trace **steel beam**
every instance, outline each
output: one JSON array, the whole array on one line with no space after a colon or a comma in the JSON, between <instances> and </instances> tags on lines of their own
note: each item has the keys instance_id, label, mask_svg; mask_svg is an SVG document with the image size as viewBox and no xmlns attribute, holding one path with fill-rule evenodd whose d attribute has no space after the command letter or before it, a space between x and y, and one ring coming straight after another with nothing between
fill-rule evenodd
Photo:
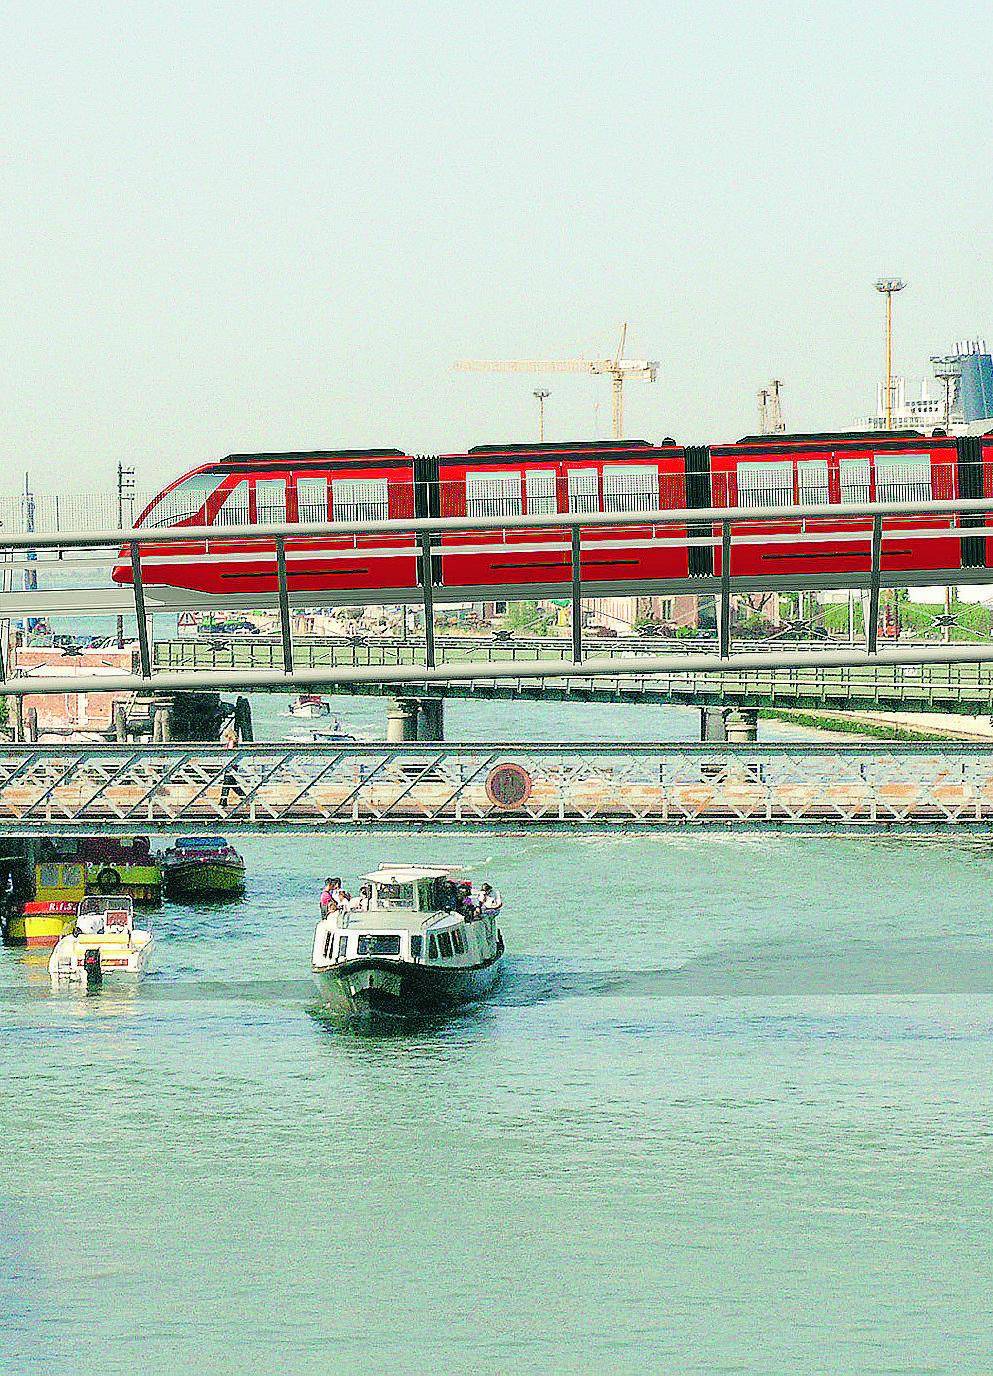
<instances>
[{"instance_id":1,"label":"steel beam","mask_svg":"<svg viewBox=\"0 0 993 1376\"><path fill-rule=\"evenodd\" d=\"M581 528L575 525L571 531L570 547L571 555L571 623L573 658L577 664L581 662L583 657L582 616L581 552Z\"/></svg>"},{"instance_id":2,"label":"steel beam","mask_svg":"<svg viewBox=\"0 0 993 1376\"><path fill-rule=\"evenodd\" d=\"M130 558L132 571L134 606L137 623L141 672L143 680L148 680L151 676L151 660L140 558L139 541L133 538L129 543Z\"/></svg>"},{"instance_id":3,"label":"steel beam","mask_svg":"<svg viewBox=\"0 0 993 1376\"><path fill-rule=\"evenodd\" d=\"M873 520L871 548L870 579L870 595L868 621L866 628L866 641L869 654L874 656L877 652L877 643L880 588L882 523L881 517L877 515Z\"/></svg>"},{"instance_id":4,"label":"steel beam","mask_svg":"<svg viewBox=\"0 0 993 1376\"><path fill-rule=\"evenodd\" d=\"M731 522L726 520L722 524L721 565L721 584L718 626L718 639L719 655L723 660L729 657L730 640L731 553Z\"/></svg>"},{"instance_id":5,"label":"steel beam","mask_svg":"<svg viewBox=\"0 0 993 1376\"><path fill-rule=\"evenodd\" d=\"M287 571L286 564L285 536L277 536L275 541L280 627L284 671L289 674L293 672L293 656L292 629L290 620Z\"/></svg>"},{"instance_id":6,"label":"steel beam","mask_svg":"<svg viewBox=\"0 0 993 1376\"><path fill-rule=\"evenodd\" d=\"M420 574L421 578L425 639L425 659L428 668L434 668L435 664L434 592L434 582L431 549L431 534L424 533L419 536L420 552Z\"/></svg>"}]
</instances>

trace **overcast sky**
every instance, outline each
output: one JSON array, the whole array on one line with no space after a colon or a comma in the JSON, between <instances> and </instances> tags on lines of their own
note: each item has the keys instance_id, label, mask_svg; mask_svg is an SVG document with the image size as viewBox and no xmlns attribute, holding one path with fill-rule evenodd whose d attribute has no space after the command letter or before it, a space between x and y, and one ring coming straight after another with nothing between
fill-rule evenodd
<instances>
[{"instance_id":1,"label":"overcast sky","mask_svg":"<svg viewBox=\"0 0 993 1376\"><path fill-rule=\"evenodd\" d=\"M469 377L451 371L456 357L555 357L612 353L620 321L630 321L628 354L660 360L659 382L627 387L628 434L693 442L728 439L755 428L755 390L781 376L790 428L838 428L869 409L882 364L882 303L871 287L879 273L902 273L911 284L897 303L896 367L920 377L931 353L966 335L992 333L989 6L981 3L772 5L755 3L439 4L86 3L42 6L7 0L0 21L4 57L1 281L5 476L30 469L37 486L105 487L118 460L135 463L147 485L228 451L390 445L421 452L535 436L534 387L549 386L548 438L609 433L609 383L591 378Z\"/></svg>"}]
</instances>

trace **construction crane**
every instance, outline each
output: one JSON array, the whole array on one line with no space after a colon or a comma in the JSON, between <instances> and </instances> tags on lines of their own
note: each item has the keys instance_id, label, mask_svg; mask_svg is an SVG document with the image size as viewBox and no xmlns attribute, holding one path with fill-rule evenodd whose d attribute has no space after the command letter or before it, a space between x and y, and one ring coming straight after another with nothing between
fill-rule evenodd
<instances>
[{"instance_id":1,"label":"construction crane","mask_svg":"<svg viewBox=\"0 0 993 1376\"><path fill-rule=\"evenodd\" d=\"M656 381L659 365L658 361L630 360L623 357L626 340L627 323L622 326L617 352L612 359L589 360L583 359L557 360L460 360L454 364L455 370L468 372L565 373L582 373L611 376L612 384L612 418L614 438L623 438L623 385L626 380Z\"/></svg>"}]
</instances>

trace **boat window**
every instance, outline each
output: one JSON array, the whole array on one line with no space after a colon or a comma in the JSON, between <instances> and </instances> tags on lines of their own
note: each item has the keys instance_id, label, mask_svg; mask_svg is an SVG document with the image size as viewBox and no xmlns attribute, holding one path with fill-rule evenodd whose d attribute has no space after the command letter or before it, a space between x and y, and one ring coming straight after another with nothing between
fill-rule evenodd
<instances>
[{"instance_id":1,"label":"boat window","mask_svg":"<svg viewBox=\"0 0 993 1376\"><path fill-rule=\"evenodd\" d=\"M875 456L876 487L876 501L903 501L930 500L932 496L931 465L929 458L914 456Z\"/></svg>"},{"instance_id":2,"label":"boat window","mask_svg":"<svg viewBox=\"0 0 993 1376\"><path fill-rule=\"evenodd\" d=\"M420 959L422 952L422 937L419 935L412 935L410 941L410 949L412 959Z\"/></svg>"},{"instance_id":3,"label":"boat window","mask_svg":"<svg viewBox=\"0 0 993 1376\"><path fill-rule=\"evenodd\" d=\"M520 472L507 473L471 473L466 475L466 515L471 516L522 515L522 500Z\"/></svg>"},{"instance_id":4,"label":"boat window","mask_svg":"<svg viewBox=\"0 0 993 1376\"><path fill-rule=\"evenodd\" d=\"M401 939L399 934L359 934L357 941L357 952L358 956L367 955L394 956L400 954Z\"/></svg>"},{"instance_id":5,"label":"boat window","mask_svg":"<svg viewBox=\"0 0 993 1376\"><path fill-rule=\"evenodd\" d=\"M599 488L597 471L593 469L570 469L568 473L568 508L570 513L596 513L599 509Z\"/></svg>"},{"instance_id":6,"label":"boat window","mask_svg":"<svg viewBox=\"0 0 993 1376\"><path fill-rule=\"evenodd\" d=\"M465 954L466 948L465 930L460 927L452 930L451 937L453 948L455 954Z\"/></svg>"},{"instance_id":7,"label":"boat window","mask_svg":"<svg viewBox=\"0 0 993 1376\"><path fill-rule=\"evenodd\" d=\"M451 957L453 953L451 933L447 932L438 933L438 940L440 955L443 958Z\"/></svg>"},{"instance_id":8,"label":"boat window","mask_svg":"<svg viewBox=\"0 0 993 1376\"><path fill-rule=\"evenodd\" d=\"M216 515L213 525L245 525L249 523L249 487L247 479L237 483L226 496Z\"/></svg>"},{"instance_id":9,"label":"boat window","mask_svg":"<svg viewBox=\"0 0 993 1376\"><path fill-rule=\"evenodd\" d=\"M556 480L554 471L546 470L528 470L526 474L526 487L528 514L535 515L543 515L555 513L557 509L556 492Z\"/></svg>"},{"instance_id":10,"label":"boat window","mask_svg":"<svg viewBox=\"0 0 993 1376\"><path fill-rule=\"evenodd\" d=\"M840 480L840 493L842 503L859 503L871 501L869 460L864 458L858 459L842 459L839 464Z\"/></svg>"},{"instance_id":11,"label":"boat window","mask_svg":"<svg viewBox=\"0 0 993 1376\"><path fill-rule=\"evenodd\" d=\"M763 463L740 462L737 467L737 507L746 508L789 506L793 504L793 467L791 461Z\"/></svg>"},{"instance_id":12,"label":"boat window","mask_svg":"<svg viewBox=\"0 0 993 1376\"><path fill-rule=\"evenodd\" d=\"M386 520L389 515L388 483L386 479L344 479L331 481L333 518L337 521Z\"/></svg>"},{"instance_id":13,"label":"boat window","mask_svg":"<svg viewBox=\"0 0 993 1376\"><path fill-rule=\"evenodd\" d=\"M328 517L328 483L326 477L307 477L297 479L298 520L302 522L313 522L326 521Z\"/></svg>"},{"instance_id":14,"label":"boat window","mask_svg":"<svg viewBox=\"0 0 993 1376\"><path fill-rule=\"evenodd\" d=\"M437 937L433 934L429 936L428 943L428 951L429 959L433 960L438 958L438 944Z\"/></svg>"},{"instance_id":15,"label":"boat window","mask_svg":"<svg viewBox=\"0 0 993 1376\"><path fill-rule=\"evenodd\" d=\"M38 887L52 888L61 886L61 867L57 864L44 864L38 867Z\"/></svg>"},{"instance_id":16,"label":"boat window","mask_svg":"<svg viewBox=\"0 0 993 1376\"><path fill-rule=\"evenodd\" d=\"M324 959L330 959L332 946L334 937L334 933L330 930L326 936L324 951Z\"/></svg>"},{"instance_id":17,"label":"boat window","mask_svg":"<svg viewBox=\"0 0 993 1376\"><path fill-rule=\"evenodd\" d=\"M829 500L828 467L827 460L803 460L797 464L798 478L798 496L800 504L827 504Z\"/></svg>"},{"instance_id":18,"label":"boat window","mask_svg":"<svg viewBox=\"0 0 993 1376\"><path fill-rule=\"evenodd\" d=\"M286 523L286 486L285 479L266 479L261 478L256 481L256 518L258 524Z\"/></svg>"},{"instance_id":19,"label":"boat window","mask_svg":"<svg viewBox=\"0 0 993 1376\"><path fill-rule=\"evenodd\" d=\"M348 945L348 938L347 933L339 936L337 951L337 959L340 961L346 957Z\"/></svg>"},{"instance_id":20,"label":"boat window","mask_svg":"<svg viewBox=\"0 0 993 1376\"><path fill-rule=\"evenodd\" d=\"M171 526L198 516L202 511L208 499L218 488L224 479L224 475L214 474L200 474L185 479L172 489L161 496L141 519L139 524L143 527Z\"/></svg>"},{"instance_id":21,"label":"boat window","mask_svg":"<svg viewBox=\"0 0 993 1376\"><path fill-rule=\"evenodd\" d=\"M660 509L659 476L658 469L653 467L624 465L604 465L603 474L604 512L623 512L654 511Z\"/></svg>"},{"instance_id":22,"label":"boat window","mask_svg":"<svg viewBox=\"0 0 993 1376\"><path fill-rule=\"evenodd\" d=\"M414 908L414 885L410 883L379 883L377 887L377 906L388 909Z\"/></svg>"}]
</instances>

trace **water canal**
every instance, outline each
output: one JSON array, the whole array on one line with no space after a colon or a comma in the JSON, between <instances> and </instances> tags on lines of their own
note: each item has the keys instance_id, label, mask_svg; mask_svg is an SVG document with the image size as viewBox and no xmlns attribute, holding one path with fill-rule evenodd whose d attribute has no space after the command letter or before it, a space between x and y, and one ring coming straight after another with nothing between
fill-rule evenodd
<instances>
[{"instance_id":1,"label":"water canal","mask_svg":"<svg viewBox=\"0 0 993 1376\"><path fill-rule=\"evenodd\" d=\"M982 842L679 834L674 836L426 836L244 839L251 879L244 901L217 909L163 908L157 971L135 996L52 997L44 970L12 950L0 953L0 1365L6 1376L274 1372L457 1371L502 1372L977 1372L989 1370L993 1096L993 944L989 902L993 848ZM503 888L510 964L498 998L472 1013L397 1037L342 1032L319 1018L307 969L319 879L332 870L351 875L397 855L460 861ZM379 722L382 702L349 703L348 720Z\"/></svg>"}]
</instances>

